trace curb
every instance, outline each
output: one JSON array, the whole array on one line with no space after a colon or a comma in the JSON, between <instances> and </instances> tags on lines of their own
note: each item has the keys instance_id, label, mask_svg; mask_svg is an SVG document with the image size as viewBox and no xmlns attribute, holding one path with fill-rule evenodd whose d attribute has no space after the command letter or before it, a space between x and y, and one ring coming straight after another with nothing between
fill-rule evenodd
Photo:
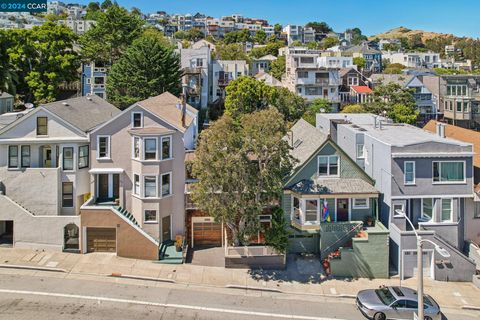
<instances>
[{"instance_id":1,"label":"curb","mask_svg":"<svg viewBox=\"0 0 480 320\"><path fill-rule=\"evenodd\" d=\"M284 293L284 292L278 289L272 288L253 287L239 285L226 285L225 288L236 289L248 290L257 291L273 292L278 293Z\"/></svg>"},{"instance_id":2,"label":"curb","mask_svg":"<svg viewBox=\"0 0 480 320\"><path fill-rule=\"evenodd\" d=\"M140 276L130 275L123 275L119 273L110 273L112 274L106 276L110 277L123 278L127 279L142 280L152 281L159 282L176 283L176 281L172 279L157 278L151 277Z\"/></svg>"},{"instance_id":3,"label":"curb","mask_svg":"<svg viewBox=\"0 0 480 320\"><path fill-rule=\"evenodd\" d=\"M466 305L462 305L464 306L461 306L461 309L467 310L480 311L480 307Z\"/></svg>"},{"instance_id":4,"label":"curb","mask_svg":"<svg viewBox=\"0 0 480 320\"><path fill-rule=\"evenodd\" d=\"M67 273L67 270L59 268L43 267L32 266L22 265L2 264L0 264L0 268L15 269L32 270L41 271L58 272Z\"/></svg>"}]
</instances>

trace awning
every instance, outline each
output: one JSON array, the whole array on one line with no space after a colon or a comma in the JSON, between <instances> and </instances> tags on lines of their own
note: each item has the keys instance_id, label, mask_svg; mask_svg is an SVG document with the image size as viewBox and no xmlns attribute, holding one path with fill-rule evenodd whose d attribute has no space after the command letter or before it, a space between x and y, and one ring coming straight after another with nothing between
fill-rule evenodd
<instances>
[{"instance_id":1,"label":"awning","mask_svg":"<svg viewBox=\"0 0 480 320\"><path fill-rule=\"evenodd\" d=\"M89 170L89 173L94 174L119 174L124 172L124 169L120 168L94 168Z\"/></svg>"}]
</instances>

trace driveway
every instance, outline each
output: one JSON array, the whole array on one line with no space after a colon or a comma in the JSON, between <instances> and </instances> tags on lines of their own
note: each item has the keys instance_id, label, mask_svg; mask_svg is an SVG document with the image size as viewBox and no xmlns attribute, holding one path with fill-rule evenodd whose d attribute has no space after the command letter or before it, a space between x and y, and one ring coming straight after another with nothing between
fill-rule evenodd
<instances>
[{"instance_id":1,"label":"driveway","mask_svg":"<svg viewBox=\"0 0 480 320\"><path fill-rule=\"evenodd\" d=\"M224 258L225 250L223 247L198 247L194 248L189 248L186 262L194 265L216 267L225 267L225 256Z\"/></svg>"}]
</instances>

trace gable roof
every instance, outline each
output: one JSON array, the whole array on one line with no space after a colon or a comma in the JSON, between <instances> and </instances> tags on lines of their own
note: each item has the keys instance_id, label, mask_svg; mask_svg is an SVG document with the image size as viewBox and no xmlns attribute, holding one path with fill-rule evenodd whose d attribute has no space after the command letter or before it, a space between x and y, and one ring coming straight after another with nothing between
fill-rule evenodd
<instances>
[{"instance_id":1,"label":"gable roof","mask_svg":"<svg viewBox=\"0 0 480 320\"><path fill-rule=\"evenodd\" d=\"M381 51L378 50L367 45L355 45L357 46L352 46L345 49L344 51L348 53L353 53L372 54L381 54Z\"/></svg>"},{"instance_id":2,"label":"gable roof","mask_svg":"<svg viewBox=\"0 0 480 320\"><path fill-rule=\"evenodd\" d=\"M371 89L367 86L351 86L351 89L355 91L357 93L362 93L369 94L373 93L372 89Z\"/></svg>"},{"instance_id":3,"label":"gable roof","mask_svg":"<svg viewBox=\"0 0 480 320\"><path fill-rule=\"evenodd\" d=\"M457 140L473 144L474 154L474 167L480 167L480 132L468 129L463 128L448 124L442 123L445 127L445 136ZM432 133L436 133L436 126L439 122L435 120L431 120L422 128L425 130Z\"/></svg>"},{"instance_id":4,"label":"gable roof","mask_svg":"<svg viewBox=\"0 0 480 320\"><path fill-rule=\"evenodd\" d=\"M0 98L13 98L13 95L10 94L4 91L3 91L1 92L0 93Z\"/></svg>"},{"instance_id":5,"label":"gable roof","mask_svg":"<svg viewBox=\"0 0 480 320\"><path fill-rule=\"evenodd\" d=\"M311 180L302 180L292 185L284 188L300 194L350 194L354 193L371 194L378 194L379 192L373 185L362 179L354 178L343 178L341 179L325 179L321 180L321 184Z\"/></svg>"},{"instance_id":6,"label":"gable roof","mask_svg":"<svg viewBox=\"0 0 480 320\"><path fill-rule=\"evenodd\" d=\"M382 83L385 84L391 83L395 83L403 87L404 87L415 77L414 75L398 74L372 74L371 79L374 84Z\"/></svg>"},{"instance_id":7,"label":"gable roof","mask_svg":"<svg viewBox=\"0 0 480 320\"><path fill-rule=\"evenodd\" d=\"M253 59L257 61L264 60L272 61L277 60L277 57L274 56L270 54L266 55L257 59Z\"/></svg>"},{"instance_id":8,"label":"gable roof","mask_svg":"<svg viewBox=\"0 0 480 320\"><path fill-rule=\"evenodd\" d=\"M80 97L50 103L40 106L83 132L88 132L122 112L117 108L103 99L93 94L92 96Z\"/></svg>"},{"instance_id":9,"label":"gable roof","mask_svg":"<svg viewBox=\"0 0 480 320\"><path fill-rule=\"evenodd\" d=\"M301 166L328 140L328 136L318 129L303 119L299 119L295 124L289 131L290 136L285 137L285 139L290 139L289 144L293 147L289 154L293 157L298 161L295 165L295 168L299 168Z\"/></svg>"},{"instance_id":10,"label":"gable roof","mask_svg":"<svg viewBox=\"0 0 480 320\"><path fill-rule=\"evenodd\" d=\"M161 94L136 103L138 105L172 125L178 129L182 132L186 131L192 123L194 119L190 114L197 114L198 110L187 104L187 112L185 116L185 125L182 124L182 113L181 109L177 106L180 102L179 98L169 92L165 92Z\"/></svg>"}]
</instances>

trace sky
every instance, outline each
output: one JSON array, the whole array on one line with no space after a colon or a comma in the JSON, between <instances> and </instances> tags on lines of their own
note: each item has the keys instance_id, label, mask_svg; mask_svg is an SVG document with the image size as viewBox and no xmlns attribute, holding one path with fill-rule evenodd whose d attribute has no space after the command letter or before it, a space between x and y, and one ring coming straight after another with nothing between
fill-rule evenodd
<instances>
[{"instance_id":1,"label":"sky","mask_svg":"<svg viewBox=\"0 0 480 320\"><path fill-rule=\"evenodd\" d=\"M129 9L134 6L139 8L145 13L160 11L165 11L169 13L193 13L200 12L215 17L225 16L237 13L247 17L258 18L266 18L270 24L280 23L284 25L289 24L304 24L310 21L325 21L336 31L340 32L352 27L358 27L367 35L372 35L383 32L396 27L402 26L412 29L421 29L427 31L446 33L452 33L458 36L480 37L480 0L372 0L368 1L354 0L116 0L119 4ZM78 2L86 4L91 1L78 0Z\"/></svg>"}]
</instances>

